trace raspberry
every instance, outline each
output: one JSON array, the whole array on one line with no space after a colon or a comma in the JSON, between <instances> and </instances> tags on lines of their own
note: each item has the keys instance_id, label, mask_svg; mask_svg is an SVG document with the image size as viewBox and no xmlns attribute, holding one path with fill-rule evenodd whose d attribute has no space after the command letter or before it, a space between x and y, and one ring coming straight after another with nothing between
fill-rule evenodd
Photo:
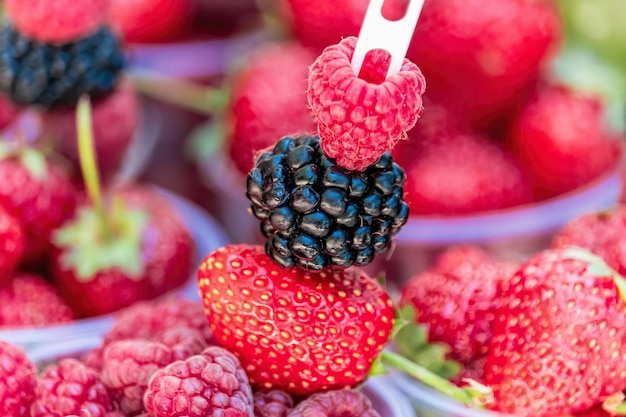
<instances>
[{"instance_id":1,"label":"raspberry","mask_svg":"<svg viewBox=\"0 0 626 417\"><path fill-rule=\"evenodd\" d=\"M80 361L84 363L87 366L99 373L103 370L103 347L99 346L80 355L79 356Z\"/></svg>"},{"instance_id":2,"label":"raspberry","mask_svg":"<svg viewBox=\"0 0 626 417\"><path fill-rule=\"evenodd\" d=\"M151 376L159 369L173 362L173 355L171 349L160 343L142 340L126 340L114 342L104 349L104 366L101 376L103 382L123 413L133 415L143 411L142 399Z\"/></svg>"},{"instance_id":3,"label":"raspberry","mask_svg":"<svg viewBox=\"0 0 626 417\"><path fill-rule=\"evenodd\" d=\"M6 284L11 280L14 270L18 265L23 253L25 242L25 238L23 228L17 219L8 213L0 205L0 287Z\"/></svg>"},{"instance_id":4,"label":"raspberry","mask_svg":"<svg viewBox=\"0 0 626 417\"><path fill-rule=\"evenodd\" d=\"M208 348L199 355L193 356L183 361L177 361L156 372L151 379L145 395L144 402L146 409L157 417L253 417L253 397L248 378L239 361L234 355L222 348L214 346Z\"/></svg>"},{"instance_id":5,"label":"raspberry","mask_svg":"<svg viewBox=\"0 0 626 417\"><path fill-rule=\"evenodd\" d=\"M397 233L408 217L408 206L403 199L404 172L387 153L363 173L346 171L320 152L319 137L302 136L297 138L287 136L280 140L271 152L262 154L247 179L247 196L252 202L252 212L262 223L262 230L267 238L266 251L275 262L286 267L296 265L304 269L319 270L330 265L341 267L369 264L376 253L382 253L389 249L391 236Z\"/></svg>"},{"instance_id":6,"label":"raspberry","mask_svg":"<svg viewBox=\"0 0 626 417\"><path fill-rule=\"evenodd\" d=\"M294 400L288 393L278 390L274 390L266 392L258 392L254 393L254 413L255 417L286 417L294 406Z\"/></svg>"},{"instance_id":7,"label":"raspberry","mask_svg":"<svg viewBox=\"0 0 626 417\"><path fill-rule=\"evenodd\" d=\"M91 410L81 409L80 415L70 415L65 417L92 417ZM124 414L118 411L113 411L106 414L105 417L126 417ZM150 417L150 416L142 414L137 416L138 417Z\"/></svg>"},{"instance_id":8,"label":"raspberry","mask_svg":"<svg viewBox=\"0 0 626 417\"><path fill-rule=\"evenodd\" d=\"M295 409L290 412L289 417L304 417L308 416L325 417L333 417L337 416L346 417L381 417L378 413L372 406L371 402L365 395L358 391L350 389L331 391L312 395L298 404Z\"/></svg>"},{"instance_id":9,"label":"raspberry","mask_svg":"<svg viewBox=\"0 0 626 417\"><path fill-rule=\"evenodd\" d=\"M9 417L30 417L29 411L31 403L34 399L34 392L36 384L36 370L33 364L29 361L24 352L6 342L0 340L0 415Z\"/></svg>"},{"instance_id":10,"label":"raspberry","mask_svg":"<svg viewBox=\"0 0 626 417\"><path fill-rule=\"evenodd\" d=\"M141 339L152 340L161 332L168 329L182 327L197 330L208 344L213 344L213 336L202 305L191 301L174 298L168 298L163 300L138 303L121 313L112 329L104 336L103 345L105 346L114 341L129 339Z\"/></svg>"},{"instance_id":11,"label":"raspberry","mask_svg":"<svg viewBox=\"0 0 626 417\"><path fill-rule=\"evenodd\" d=\"M53 107L74 105L82 95L87 94L95 100L106 95L112 91L116 84L118 76L124 65L124 57L120 44L112 32L104 27L87 37L72 43L54 46L34 41L18 32L12 25L6 25L0 29L0 50L5 51L0 57L0 69L2 73L0 80L0 92L4 93L15 103L25 106L36 105L47 109Z\"/></svg>"},{"instance_id":12,"label":"raspberry","mask_svg":"<svg viewBox=\"0 0 626 417\"><path fill-rule=\"evenodd\" d=\"M23 34L38 41L51 44L64 43L80 39L94 32L105 19L108 11L109 0L6 0L4 4L6 13L19 31Z\"/></svg>"},{"instance_id":13,"label":"raspberry","mask_svg":"<svg viewBox=\"0 0 626 417\"><path fill-rule=\"evenodd\" d=\"M89 410L91 417L105 417L106 413L112 409L111 400L107 391L95 371L91 369L76 359L69 358L60 360L57 364L49 366L44 372L37 384L35 401L31 407L31 417L63 417L69 414L79 414L84 410Z\"/></svg>"},{"instance_id":14,"label":"raspberry","mask_svg":"<svg viewBox=\"0 0 626 417\"><path fill-rule=\"evenodd\" d=\"M307 94L309 104L318 121L318 127L322 148L329 157L337 159L337 164L349 170L364 170L370 165L374 164L385 152L392 149L400 139L406 137L406 132L415 125L422 107L422 95L425 90L425 79L417 66L405 59L400 72L392 75L385 81L386 68L385 61L387 57L383 52L371 54L372 59L364 63L359 77L353 72L350 61L356 45L356 37L348 37L338 44L327 47L311 67Z\"/></svg>"},{"instance_id":15,"label":"raspberry","mask_svg":"<svg viewBox=\"0 0 626 417\"><path fill-rule=\"evenodd\" d=\"M0 327L40 327L70 322L74 319L74 315L68 304L61 298L56 289L52 286L41 276L25 273L20 273L10 283L0 288Z\"/></svg>"},{"instance_id":16,"label":"raspberry","mask_svg":"<svg viewBox=\"0 0 626 417\"><path fill-rule=\"evenodd\" d=\"M206 340L203 337L197 330L184 327L177 327L164 330L164 331L156 335L155 340L171 348L172 350L174 360L183 360L191 356L201 353L204 349L208 347Z\"/></svg>"},{"instance_id":17,"label":"raspberry","mask_svg":"<svg viewBox=\"0 0 626 417\"><path fill-rule=\"evenodd\" d=\"M129 82L122 82L110 95L94 103L92 112L94 144L100 171L106 175L115 172L121 163L132 140L138 125L140 114L139 101L136 91ZM76 111L73 107L50 111L43 114L43 128L50 137L54 138L60 151L78 166L79 161L78 144L76 133Z\"/></svg>"},{"instance_id":18,"label":"raspberry","mask_svg":"<svg viewBox=\"0 0 626 417\"><path fill-rule=\"evenodd\" d=\"M0 96L0 130L4 129L12 123L19 115L19 111L7 97Z\"/></svg>"}]
</instances>

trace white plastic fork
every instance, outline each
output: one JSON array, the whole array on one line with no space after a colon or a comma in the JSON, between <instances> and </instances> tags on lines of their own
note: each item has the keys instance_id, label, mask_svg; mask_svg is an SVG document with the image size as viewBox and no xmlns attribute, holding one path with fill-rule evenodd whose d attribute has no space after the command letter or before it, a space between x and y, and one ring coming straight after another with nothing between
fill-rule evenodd
<instances>
[{"instance_id":1,"label":"white plastic fork","mask_svg":"<svg viewBox=\"0 0 626 417\"><path fill-rule=\"evenodd\" d=\"M385 0L370 0L351 62L354 73L359 74L367 53L372 50L378 49L387 51L391 57L391 61L385 78L400 71L414 32L425 0L410 0L405 15L399 20L391 21L382 16L382 8Z\"/></svg>"}]
</instances>

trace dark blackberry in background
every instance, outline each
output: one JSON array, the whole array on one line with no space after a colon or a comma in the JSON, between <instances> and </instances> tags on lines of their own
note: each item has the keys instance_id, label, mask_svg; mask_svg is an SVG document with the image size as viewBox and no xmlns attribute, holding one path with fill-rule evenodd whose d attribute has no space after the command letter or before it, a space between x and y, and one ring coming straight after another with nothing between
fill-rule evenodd
<instances>
[{"instance_id":1,"label":"dark blackberry in background","mask_svg":"<svg viewBox=\"0 0 626 417\"><path fill-rule=\"evenodd\" d=\"M9 97L14 103L24 106L34 105L46 108L75 105L82 94L87 94L94 100L107 95L115 88L118 76L125 64L123 52L116 36L108 29L103 27L91 35L75 42L62 45L51 45L31 40L20 34L11 24L4 24L0 29L0 91Z\"/></svg>"},{"instance_id":2,"label":"dark blackberry in background","mask_svg":"<svg viewBox=\"0 0 626 417\"><path fill-rule=\"evenodd\" d=\"M409 208L404 199L405 172L395 163L389 153L384 154L379 161L363 172L347 171L325 156L320 148L318 136L283 137L270 152L262 153L247 178L247 196L252 203L251 211L261 222L261 229L266 238L266 252L276 262L285 267L297 266L309 270L320 270L328 266L343 267L369 264L376 253L383 253L390 247L391 239L408 220Z\"/></svg>"}]
</instances>

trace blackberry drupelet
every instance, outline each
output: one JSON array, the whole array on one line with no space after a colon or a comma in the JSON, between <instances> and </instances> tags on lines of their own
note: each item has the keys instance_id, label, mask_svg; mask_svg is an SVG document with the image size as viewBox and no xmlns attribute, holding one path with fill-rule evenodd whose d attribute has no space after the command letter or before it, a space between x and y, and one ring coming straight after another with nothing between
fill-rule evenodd
<instances>
[{"instance_id":1,"label":"blackberry drupelet","mask_svg":"<svg viewBox=\"0 0 626 417\"><path fill-rule=\"evenodd\" d=\"M103 27L91 35L75 42L62 45L50 45L34 41L23 36L12 25L6 24L0 29L0 91L10 97L13 102L24 106L35 105L45 108L74 105L82 94L87 94L96 99L106 95L114 89L118 76L124 65L124 57L119 41L109 29Z\"/></svg>"},{"instance_id":2,"label":"blackberry drupelet","mask_svg":"<svg viewBox=\"0 0 626 417\"><path fill-rule=\"evenodd\" d=\"M262 222L261 228L266 238L266 252L276 262L285 267L297 266L310 270L320 270L328 266L344 267L369 264L376 253L384 253L390 246L390 240L408 220L409 208L404 199L405 174L401 167L393 161L389 153L384 154L377 163L372 165L363 172L351 172L341 167L322 153L318 136L288 137L281 139L270 152L266 152L261 155L247 177L247 196L252 202L251 211Z\"/></svg>"}]
</instances>

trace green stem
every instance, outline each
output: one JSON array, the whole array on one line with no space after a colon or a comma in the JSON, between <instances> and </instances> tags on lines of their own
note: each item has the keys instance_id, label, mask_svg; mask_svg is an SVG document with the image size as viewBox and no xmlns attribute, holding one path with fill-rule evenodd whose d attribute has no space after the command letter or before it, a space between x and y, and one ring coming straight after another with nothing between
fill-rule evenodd
<instances>
[{"instance_id":1,"label":"green stem","mask_svg":"<svg viewBox=\"0 0 626 417\"><path fill-rule=\"evenodd\" d=\"M101 190L97 159L94 148L94 144L92 124L92 110L90 98L85 95L79 101L77 109L77 122L78 144L80 164L85 183L90 200L101 220L104 232L108 231L108 225L106 213Z\"/></svg>"},{"instance_id":2,"label":"green stem","mask_svg":"<svg viewBox=\"0 0 626 417\"><path fill-rule=\"evenodd\" d=\"M626 403L621 403L611 410L614 415L626 415Z\"/></svg>"},{"instance_id":3,"label":"green stem","mask_svg":"<svg viewBox=\"0 0 626 417\"><path fill-rule=\"evenodd\" d=\"M462 388L456 386L447 380L435 374L424 367L419 365L396 353L386 350L381 353L381 362L385 365L404 372L426 385L436 390L469 406L476 404L470 394Z\"/></svg>"},{"instance_id":4,"label":"green stem","mask_svg":"<svg viewBox=\"0 0 626 417\"><path fill-rule=\"evenodd\" d=\"M223 90L200 86L201 85L178 79L162 78L135 75L132 79L137 90L145 94L160 100L203 114L210 115L214 115L223 111L227 103L226 95Z\"/></svg>"}]
</instances>

